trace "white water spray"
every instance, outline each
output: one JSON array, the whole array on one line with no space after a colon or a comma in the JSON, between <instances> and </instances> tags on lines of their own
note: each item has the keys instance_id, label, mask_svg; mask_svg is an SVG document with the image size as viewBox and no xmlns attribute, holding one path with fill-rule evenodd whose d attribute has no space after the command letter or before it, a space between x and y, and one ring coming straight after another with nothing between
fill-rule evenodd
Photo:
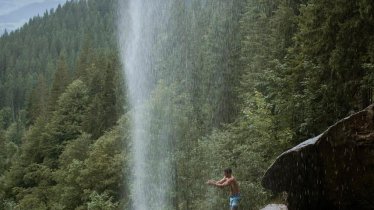
<instances>
[{"instance_id":1,"label":"white water spray","mask_svg":"<svg viewBox=\"0 0 374 210\"><path fill-rule=\"evenodd\" d=\"M149 106L149 102L152 90L155 86L155 67L156 61L160 58L158 53L162 47L157 41L162 25L166 23L168 19L166 1L158 0L146 1L148 0L129 0L128 2L120 1L119 10L119 43L121 47L121 56L124 68L127 85L128 98L132 109L132 135L131 147L132 155L132 175L129 179L131 193L131 205L133 210L164 210L170 208L171 171L172 172L170 161L167 152L168 143L167 134L162 134L162 128L155 128L159 131L155 131L152 123L154 114Z\"/></svg>"}]
</instances>

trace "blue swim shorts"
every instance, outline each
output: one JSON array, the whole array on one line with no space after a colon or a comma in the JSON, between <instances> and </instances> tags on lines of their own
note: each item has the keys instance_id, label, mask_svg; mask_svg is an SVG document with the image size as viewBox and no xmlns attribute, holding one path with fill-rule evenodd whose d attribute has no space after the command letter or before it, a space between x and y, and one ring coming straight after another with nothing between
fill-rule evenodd
<instances>
[{"instance_id":1,"label":"blue swim shorts","mask_svg":"<svg viewBox=\"0 0 374 210\"><path fill-rule=\"evenodd\" d=\"M240 199L240 195L238 194L234 195L231 195L229 199L230 203L230 208L237 207L238 207Z\"/></svg>"}]
</instances>

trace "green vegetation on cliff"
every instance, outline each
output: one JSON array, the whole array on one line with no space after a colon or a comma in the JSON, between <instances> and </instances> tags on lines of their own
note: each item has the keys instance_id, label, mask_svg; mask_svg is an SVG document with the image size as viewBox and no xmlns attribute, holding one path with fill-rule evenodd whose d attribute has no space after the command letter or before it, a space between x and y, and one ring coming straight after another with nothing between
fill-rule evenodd
<instances>
[{"instance_id":1,"label":"green vegetation on cliff","mask_svg":"<svg viewBox=\"0 0 374 210\"><path fill-rule=\"evenodd\" d=\"M224 0L175 0L172 5L170 23L157 38L165 51L155 67L155 85L148 106L159 113L169 112L170 122L160 119L152 123L155 129L166 123L170 123L175 144L173 154L176 171L173 178L175 189L172 193L175 209L218 209L227 203L225 194L203 185L208 178L222 176L222 169L230 165L241 185L243 199L240 203L244 209L257 209L273 197L260 186L260 179L274 158L286 148L321 132L329 125L352 112L365 107L372 102L374 55L374 2L368 0L350 1L295 0L285 1L257 0L229 1ZM21 28L0 37L0 209L119 209L129 206L128 178L130 173L128 149L130 134L129 108L117 42L116 17L117 0L70 1L54 10L48 11L41 17L34 17ZM166 99L170 102L166 110L159 102Z\"/></svg>"}]
</instances>

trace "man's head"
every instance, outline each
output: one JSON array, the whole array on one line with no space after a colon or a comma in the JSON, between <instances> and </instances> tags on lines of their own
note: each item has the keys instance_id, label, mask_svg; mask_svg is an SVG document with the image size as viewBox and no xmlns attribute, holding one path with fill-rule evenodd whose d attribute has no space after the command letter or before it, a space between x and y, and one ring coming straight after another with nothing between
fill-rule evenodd
<instances>
[{"instance_id":1,"label":"man's head","mask_svg":"<svg viewBox=\"0 0 374 210\"><path fill-rule=\"evenodd\" d=\"M228 168L224 169L224 176L227 177L231 177L232 173L232 169L231 168Z\"/></svg>"}]
</instances>

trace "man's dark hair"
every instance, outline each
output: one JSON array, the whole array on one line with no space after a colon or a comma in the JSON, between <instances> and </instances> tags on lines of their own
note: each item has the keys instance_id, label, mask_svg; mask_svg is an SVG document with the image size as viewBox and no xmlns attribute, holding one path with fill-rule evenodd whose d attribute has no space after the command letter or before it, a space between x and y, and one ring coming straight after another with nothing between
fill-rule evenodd
<instances>
[{"instance_id":1,"label":"man's dark hair","mask_svg":"<svg viewBox=\"0 0 374 210\"><path fill-rule=\"evenodd\" d=\"M225 171L223 172L230 174L232 174L232 169L231 168L227 168L223 170Z\"/></svg>"}]
</instances>

